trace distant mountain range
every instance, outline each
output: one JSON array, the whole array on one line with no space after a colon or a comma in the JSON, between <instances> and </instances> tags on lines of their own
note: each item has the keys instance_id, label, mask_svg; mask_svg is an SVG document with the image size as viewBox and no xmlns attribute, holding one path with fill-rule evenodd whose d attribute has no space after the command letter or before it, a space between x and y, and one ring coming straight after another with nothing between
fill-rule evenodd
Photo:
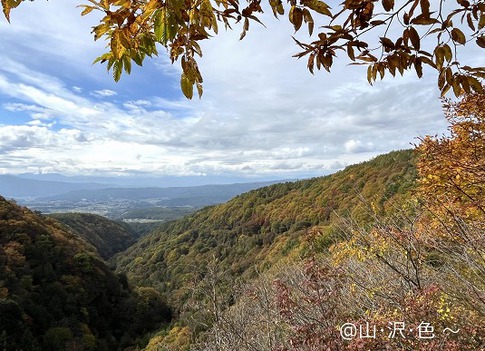
<instances>
[{"instance_id":1,"label":"distant mountain range","mask_svg":"<svg viewBox=\"0 0 485 351\"><path fill-rule=\"evenodd\" d=\"M96 177L82 176L68 177L58 173L40 174L25 173L18 175L0 174L0 194L8 198L42 198L42 200L56 200L77 201L82 199L95 200L108 200L113 198L134 200L154 198L164 198L168 199L179 198L215 198L209 203L216 203L227 200L236 195L255 188L280 182L274 180L250 182L243 178L231 179L223 177L167 177L151 178L121 177ZM203 182L219 185L202 185Z\"/></svg>"},{"instance_id":2,"label":"distant mountain range","mask_svg":"<svg viewBox=\"0 0 485 351\"><path fill-rule=\"evenodd\" d=\"M213 185L207 185L188 187L180 187L160 188L156 187L142 188L121 188L87 189L70 191L62 194L45 197L38 199L44 201L80 201L84 200L95 201L126 200L136 201L145 200L155 200L155 205L164 206L182 206L201 201L202 205L219 203L226 201L239 194L261 187L277 183L277 181L271 182L264 182L244 183Z\"/></svg>"},{"instance_id":3,"label":"distant mountain range","mask_svg":"<svg viewBox=\"0 0 485 351\"><path fill-rule=\"evenodd\" d=\"M82 182L73 182L73 178L68 177L69 182L60 181L52 179L63 179L64 175L52 174L46 177L51 180L28 179L19 176L7 175L0 175L0 194L6 197L15 199L18 203L43 213L76 212L96 213L113 219L132 218L133 211L139 214L144 209L152 213L149 218L153 217L153 210L158 214L154 218L161 220L166 220L167 216L171 218L176 210L176 218L189 212L185 211L180 212L178 209L186 208L192 211L205 206L223 203L240 194L257 188L277 183L278 181L193 186L181 187L124 187L110 183ZM146 214L142 214L140 218L147 218Z\"/></svg>"},{"instance_id":4,"label":"distant mountain range","mask_svg":"<svg viewBox=\"0 0 485 351\"><path fill-rule=\"evenodd\" d=\"M144 173L127 175L113 176L80 175L68 176L58 173L22 173L20 174L10 175L25 179L62 182L71 183L90 183L105 184L104 188L113 187L161 187L165 188L170 187L180 187L197 186L211 184L224 184L243 183L269 181L274 179L261 177L254 178L227 176L155 176Z\"/></svg>"},{"instance_id":5,"label":"distant mountain range","mask_svg":"<svg viewBox=\"0 0 485 351\"><path fill-rule=\"evenodd\" d=\"M95 183L91 182L82 182L76 183L47 180L43 180L29 179L11 175L0 175L0 194L8 198L35 197L42 197L56 195L77 190L90 190L106 188L106 184Z\"/></svg>"}]
</instances>

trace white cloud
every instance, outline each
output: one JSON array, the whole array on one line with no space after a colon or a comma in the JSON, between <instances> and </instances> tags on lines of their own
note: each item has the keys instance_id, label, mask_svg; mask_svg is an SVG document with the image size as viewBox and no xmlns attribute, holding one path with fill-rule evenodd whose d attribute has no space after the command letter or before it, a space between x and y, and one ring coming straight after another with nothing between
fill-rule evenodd
<instances>
[{"instance_id":1,"label":"white cloud","mask_svg":"<svg viewBox=\"0 0 485 351\"><path fill-rule=\"evenodd\" d=\"M346 152L351 153L359 153L373 151L374 147L373 143L370 142L364 143L359 140L355 140L351 139L344 144L345 150Z\"/></svg>"},{"instance_id":2,"label":"white cloud","mask_svg":"<svg viewBox=\"0 0 485 351\"><path fill-rule=\"evenodd\" d=\"M117 92L109 89L104 89L102 90L96 90L91 93L91 95L98 97L109 97L117 95Z\"/></svg>"},{"instance_id":3,"label":"white cloud","mask_svg":"<svg viewBox=\"0 0 485 351\"><path fill-rule=\"evenodd\" d=\"M35 120L42 114L68 128L56 130L54 124L33 123L32 127L45 127L40 129L30 129L28 135L18 139L5 141L4 149L24 157L26 168L33 158L47 169L54 169L58 171L101 172L144 171L168 174L231 174L293 176L325 174L346 164L353 163L391 149L406 147L414 135L414 128L403 134L402 126L410 121L407 110L396 110L394 104L389 103L366 109L363 101L375 99L381 93L392 98L394 94L401 93L383 85L374 92L341 86L352 94L352 98L336 97L327 98L325 93L295 93L292 100L283 99L286 87L273 86L272 95L279 103L264 99L250 105L244 95L229 102L212 96L213 91L206 100L175 101L157 97L116 102L98 102L73 93L53 78L43 75L44 88L37 84L38 80L24 77L36 77L36 73L23 66L17 66L16 74L12 72L9 79L0 75L0 92L20 101L4 104L4 108L13 113L27 112Z\"/></svg>"},{"instance_id":4,"label":"white cloud","mask_svg":"<svg viewBox=\"0 0 485 351\"><path fill-rule=\"evenodd\" d=\"M80 71L89 76L96 77L99 71L91 65L95 57L103 53L105 44L101 41L94 43L91 28L102 17L102 13L93 12L88 16L80 16L81 9L76 8L77 3L69 1L60 2L54 1L36 2L25 2L11 12L11 24L3 23L0 27L0 34L2 38L2 47L9 57L16 61L25 62L30 62L31 66L53 71L69 67L71 76Z\"/></svg>"},{"instance_id":5,"label":"white cloud","mask_svg":"<svg viewBox=\"0 0 485 351\"><path fill-rule=\"evenodd\" d=\"M269 15L264 16L267 29L253 23L244 41L239 41L239 31L225 32L201 44L204 54L199 63L205 80L203 100L186 101L181 94L172 96L172 86L178 86L179 67L170 65L165 56L145 65L131 77L123 77L120 85L111 85L99 74L100 68L89 64L99 52L99 44L93 45L89 24L79 19L79 13L66 5L34 2L32 11L23 12L30 3L22 4L11 27L0 30L6 49L0 56L0 100L4 109L0 113L0 139L1 167L18 170L39 169L62 172L151 172L165 174L236 174L293 177L324 174L387 151L409 147L415 136L444 131L445 127L434 81L435 76L429 75L420 80L410 74L368 86L365 77L365 68L345 65L346 61L336 63L331 74L317 71L314 77L307 72L305 59L297 60L291 57L298 49L291 38L294 30L284 20L276 21ZM30 120L21 126L9 126L5 121L17 115L27 116ZM42 34L33 19L39 15L46 30ZM33 51L39 62L38 66L28 64ZM115 99L101 99L117 95ZM53 15L54 7L60 11Z\"/></svg>"}]
</instances>

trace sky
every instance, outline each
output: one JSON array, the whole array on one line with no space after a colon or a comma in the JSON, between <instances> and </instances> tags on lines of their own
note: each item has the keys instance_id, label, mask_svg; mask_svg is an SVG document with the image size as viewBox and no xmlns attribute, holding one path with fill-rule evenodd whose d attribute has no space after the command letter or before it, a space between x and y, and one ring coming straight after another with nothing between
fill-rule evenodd
<instances>
[{"instance_id":1,"label":"sky","mask_svg":"<svg viewBox=\"0 0 485 351\"><path fill-rule=\"evenodd\" d=\"M95 175L200 176L203 180L215 176L251 179L292 179L324 175L392 150L411 148L419 136L445 133L446 127L439 100L435 73L427 70L423 79L418 79L413 72L394 79L390 76L372 86L367 83L365 67L348 65L348 60L343 56L330 73L317 71L313 76L306 70L306 60L291 57L299 51L292 38L293 30L286 19L277 20L268 14L261 17L267 28L254 23L243 41L239 41L240 29L224 32L202 43L203 57L198 61L204 80L204 94L201 99L186 100L179 88L180 67L171 64L164 49L160 48L160 57L145 60L143 67L134 66L131 76L123 75L120 82L115 83L104 65L92 63L95 58L105 52L105 42L94 42L90 28L97 23L97 15L80 16L79 2L53 0L26 2L11 12L11 24L0 19L0 174L39 173L61 173L67 175Z\"/></svg>"}]
</instances>

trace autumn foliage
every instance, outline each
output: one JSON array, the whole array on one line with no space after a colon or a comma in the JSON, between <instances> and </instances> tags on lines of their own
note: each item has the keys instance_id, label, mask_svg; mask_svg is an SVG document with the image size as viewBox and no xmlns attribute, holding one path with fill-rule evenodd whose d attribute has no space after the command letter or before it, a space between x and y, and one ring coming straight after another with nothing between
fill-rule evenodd
<instances>
[{"instance_id":1,"label":"autumn foliage","mask_svg":"<svg viewBox=\"0 0 485 351\"><path fill-rule=\"evenodd\" d=\"M292 326L291 347L284 350L478 350L485 346L485 330L482 323L485 313L485 220L484 204L485 198L485 134L484 95L473 94L465 96L459 103L444 102L445 115L450 124L450 135L441 138L425 137L417 149L421 156L418 166L420 176L418 198L422 205L411 211L402 211L399 216L389 220L378 219L370 230L360 227L345 219L344 226L347 230L347 239L330 248L330 262L322 260L317 269L313 260L307 278L307 298L298 297L296 288L287 284L281 288L278 298L283 307L281 311L287 317L287 322ZM329 318L341 328L343 323L352 323L351 337L345 338L340 328L340 343L324 339L322 326L329 323ZM335 298L327 303L326 290L335 294L342 303L326 312L317 306L323 303L327 308L335 303ZM308 303L324 313L310 318ZM425 325L434 336L427 338L419 334ZM302 324L302 314L308 318ZM333 282L338 275L339 285ZM326 330L327 335L337 332ZM395 336L400 327L400 335Z\"/></svg>"},{"instance_id":2,"label":"autumn foliage","mask_svg":"<svg viewBox=\"0 0 485 351\"><path fill-rule=\"evenodd\" d=\"M421 177L420 182L421 196L436 214L446 217L447 213L462 216L465 220L479 219L483 220L485 213L485 94L470 94L457 104L450 101L444 101L445 116L450 124L449 130L450 135L439 138L427 137L423 138L418 149L421 154L421 159L418 166Z\"/></svg>"},{"instance_id":3,"label":"autumn foliage","mask_svg":"<svg viewBox=\"0 0 485 351\"><path fill-rule=\"evenodd\" d=\"M328 1L314 0L288 0L287 4L280 0L269 0L269 6L275 17L280 18L286 14L297 33L304 25L310 37L309 42L295 39L301 51L294 56L307 58L307 67L312 74L316 68L330 70L339 53L346 55L352 64L368 64L367 77L370 83L388 73L394 76L413 69L420 78L423 74L423 67L427 66L439 71L438 86L443 96L450 88L457 97L463 93L483 92L482 81L485 76L485 67L472 67L460 61L459 54L463 46L472 44L485 49L485 2L481 0L459 0L451 6L446 1L410 0L398 2L391 0L346 0L332 8ZM263 24L257 16L268 7L259 0L252 0L242 3L237 0L89 0L88 4L82 5L82 16L96 10L104 14L99 24L93 27L94 39L106 38L108 52L96 60L106 64L113 73L114 80L118 82L123 71L130 74L132 62L141 66L145 58L159 55L157 45L163 46L172 62L180 61L182 71L180 83L182 91L187 98L192 98L195 88L201 96L203 79L197 63L197 58L202 56L201 41L217 35L220 23L227 28L242 23L241 40L246 35L252 22ZM18 0L1 0L5 17L9 20L11 10L23 3Z\"/></svg>"},{"instance_id":4,"label":"autumn foliage","mask_svg":"<svg viewBox=\"0 0 485 351\"><path fill-rule=\"evenodd\" d=\"M114 274L98 255L95 248L65 226L51 218L42 216L8 201L0 196L0 348L7 351L26 350L50 350L54 351L75 350L120 350L136 344L136 338L170 320L171 312L159 293L150 288L133 289L127 284L126 276Z\"/></svg>"},{"instance_id":5,"label":"autumn foliage","mask_svg":"<svg viewBox=\"0 0 485 351\"><path fill-rule=\"evenodd\" d=\"M484 95L468 94L459 102L444 101L445 115L450 124L449 135L441 137L425 137L417 148L419 179L412 196L385 202L385 212L374 202L363 197L351 212L333 215L333 229L325 228L320 223L307 228L302 236L304 249L287 261L278 263L245 284L220 271L217 279L205 286L205 298L198 299L200 313L205 313L203 321L213 320L212 326L197 330L194 350L218 351L233 350L303 351L318 350L410 350L435 351L479 350L485 348L485 329L483 322L485 315L485 216L483 212L484 196ZM329 237L329 230L339 234Z\"/></svg>"}]
</instances>

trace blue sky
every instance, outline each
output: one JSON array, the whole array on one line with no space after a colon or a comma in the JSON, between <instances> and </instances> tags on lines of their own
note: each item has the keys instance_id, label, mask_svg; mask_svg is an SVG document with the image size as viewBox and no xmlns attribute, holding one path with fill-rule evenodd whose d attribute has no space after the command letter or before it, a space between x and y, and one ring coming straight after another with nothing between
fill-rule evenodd
<instances>
[{"instance_id":1,"label":"blue sky","mask_svg":"<svg viewBox=\"0 0 485 351\"><path fill-rule=\"evenodd\" d=\"M388 78L370 87L366 81L364 67L348 66L345 57L330 73L318 72L313 77L306 69L306 61L290 57L298 51L291 37L294 32L286 20L277 21L268 15L262 17L268 28L253 24L244 41L239 41L239 31L225 32L203 43L204 56L199 63L204 79L204 94L201 100L186 101L179 89L179 66L170 64L162 47L158 58L146 60L142 68L135 67L130 77L125 75L115 84L103 65L90 63L104 51L104 42L94 42L90 32L97 19L95 14L82 18L76 2L54 0L26 2L11 13L11 24L1 20L0 79L0 173L57 172L69 175L121 175L136 174L182 176L216 176L259 178L294 178L323 175L391 150L409 148L419 135L444 133L446 127L439 102L435 73L427 71L420 81L412 72L396 79Z\"/></svg>"}]
</instances>

